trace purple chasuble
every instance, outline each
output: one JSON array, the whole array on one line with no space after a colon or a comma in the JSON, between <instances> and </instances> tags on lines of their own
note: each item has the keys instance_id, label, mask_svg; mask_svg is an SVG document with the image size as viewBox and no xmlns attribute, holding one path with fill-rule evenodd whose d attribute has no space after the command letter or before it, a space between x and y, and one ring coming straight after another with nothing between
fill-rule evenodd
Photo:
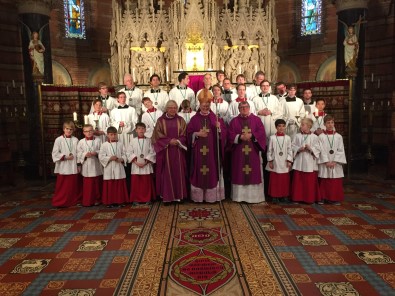
<instances>
[{"instance_id":1,"label":"purple chasuble","mask_svg":"<svg viewBox=\"0 0 395 296\"><path fill-rule=\"evenodd\" d=\"M262 183L261 168L261 163L259 151L264 151L266 148L266 136L263 124L259 117L252 114L246 117L242 117L240 114L231 121L228 131L228 143L231 147L232 157L232 176L231 180L232 184L241 185L249 185ZM244 131L251 131L254 139L247 141L241 141L239 137L239 141L235 145L235 140L236 136L241 136Z\"/></svg>"},{"instance_id":2,"label":"purple chasuble","mask_svg":"<svg viewBox=\"0 0 395 296\"><path fill-rule=\"evenodd\" d=\"M176 200L180 200L187 197L186 182L186 163L185 150L179 146L171 145L170 142L172 138L179 140L182 145L186 146L186 124L183 118L177 115L171 118L167 117L165 112L157 121L153 133L152 140L156 154L156 193L161 196L165 202L170 202Z\"/></svg>"},{"instance_id":3,"label":"purple chasuble","mask_svg":"<svg viewBox=\"0 0 395 296\"><path fill-rule=\"evenodd\" d=\"M193 186L203 189L212 189L216 187L219 179L218 168L217 134L216 121L216 116L211 111L207 116L203 115L198 111L195 116L192 117L187 127L188 145L192 150L191 157L190 181ZM222 157L224 150L224 144L226 140L226 130L225 125L222 119L218 119L221 125L220 142L219 140L220 149L219 156L222 164ZM203 129L208 129L208 137L196 137L193 143L193 133L201 131Z\"/></svg>"}]
</instances>

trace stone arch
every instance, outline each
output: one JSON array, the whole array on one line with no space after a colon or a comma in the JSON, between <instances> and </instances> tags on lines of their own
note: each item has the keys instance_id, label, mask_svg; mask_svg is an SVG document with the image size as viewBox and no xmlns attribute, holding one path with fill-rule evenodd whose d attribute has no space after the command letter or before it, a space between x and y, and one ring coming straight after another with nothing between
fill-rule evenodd
<instances>
[{"instance_id":1,"label":"stone arch","mask_svg":"<svg viewBox=\"0 0 395 296\"><path fill-rule=\"evenodd\" d=\"M111 81L111 77L110 68L108 65L98 65L92 69L88 76L88 85L97 86L99 82L104 82L108 85L112 85Z\"/></svg>"},{"instance_id":2,"label":"stone arch","mask_svg":"<svg viewBox=\"0 0 395 296\"><path fill-rule=\"evenodd\" d=\"M66 68L60 63L54 60L52 60L52 67L53 79L53 83L56 85L65 85L69 86L72 85L72 79L70 74Z\"/></svg>"},{"instance_id":3,"label":"stone arch","mask_svg":"<svg viewBox=\"0 0 395 296\"><path fill-rule=\"evenodd\" d=\"M279 66L278 73L278 81L283 81L287 83L296 82L301 81L301 76L298 68L293 62L287 61L282 61Z\"/></svg>"},{"instance_id":4,"label":"stone arch","mask_svg":"<svg viewBox=\"0 0 395 296\"><path fill-rule=\"evenodd\" d=\"M316 81L332 81L336 79L336 55L333 55L324 61L319 68L316 75Z\"/></svg>"}]
</instances>

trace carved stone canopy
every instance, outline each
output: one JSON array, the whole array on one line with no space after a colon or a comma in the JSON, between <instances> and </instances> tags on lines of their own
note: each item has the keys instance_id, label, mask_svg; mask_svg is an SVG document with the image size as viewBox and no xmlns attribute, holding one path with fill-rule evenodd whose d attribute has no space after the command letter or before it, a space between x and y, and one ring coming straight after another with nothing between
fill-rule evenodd
<instances>
[{"instance_id":1,"label":"carved stone canopy","mask_svg":"<svg viewBox=\"0 0 395 296\"><path fill-rule=\"evenodd\" d=\"M151 74L156 73L161 77L162 81L175 82L176 78L175 71L206 71L223 69L231 80L235 82L237 74L244 74L249 82L253 79L255 73L259 70L265 71L267 79L276 80L279 61L277 53L278 33L275 15L275 0L267 0L263 8L261 0L250 4L250 0L235 0L233 7L229 8L229 1L225 1L223 9L217 7L217 0L191 0L183 1L175 0L169 6L165 8L162 0L157 7L152 0L139 0L136 5L129 0L123 1L112 0L113 18L110 36L111 56L109 60L114 84L122 84L124 74L131 73L138 84L147 84Z\"/></svg>"},{"instance_id":2,"label":"carved stone canopy","mask_svg":"<svg viewBox=\"0 0 395 296\"><path fill-rule=\"evenodd\" d=\"M52 5L52 1L50 0L21 0L17 2L18 8L18 13L20 14L33 13L40 14L48 16L50 16L51 7Z\"/></svg>"}]
</instances>

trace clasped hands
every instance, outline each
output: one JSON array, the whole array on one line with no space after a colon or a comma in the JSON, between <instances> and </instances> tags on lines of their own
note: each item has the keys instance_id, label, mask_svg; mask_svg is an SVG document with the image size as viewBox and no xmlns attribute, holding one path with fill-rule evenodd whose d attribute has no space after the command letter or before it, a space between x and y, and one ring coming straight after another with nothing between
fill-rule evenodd
<instances>
[{"instance_id":1,"label":"clasped hands","mask_svg":"<svg viewBox=\"0 0 395 296\"><path fill-rule=\"evenodd\" d=\"M248 133L243 133L240 135L240 139L243 141L251 141L252 135L252 133L250 132L246 132Z\"/></svg>"},{"instance_id":2,"label":"clasped hands","mask_svg":"<svg viewBox=\"0 0 395 296\"><path fill-rule=\"evenodd\" d=\"M120 163L123 163L124 161L124 159L122 158L118 158L118 157L114 155L110 157L110 161L116 161Z\"/></svg>"},{"instance_id":3,"label":"clasped hands","mask_svg":"<svg viewBox=\"0 0 395 296\"><path fill-rule=\"evenodd\" d=\"M269 116L267 115L272 115L272 112L268 109L267 108L260 110L258 113L258 115Z\"/></svg>"}]
</instances>

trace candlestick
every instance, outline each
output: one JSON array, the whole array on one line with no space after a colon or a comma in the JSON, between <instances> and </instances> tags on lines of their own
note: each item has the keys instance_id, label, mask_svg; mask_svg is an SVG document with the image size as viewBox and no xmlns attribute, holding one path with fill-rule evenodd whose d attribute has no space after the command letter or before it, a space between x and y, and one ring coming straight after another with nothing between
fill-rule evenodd
<instances>
[{"instance_id":1,"label":"candlestick","mask_svg":"<svg viewBox=\"0 0 395 296\"><path fill-rule=\"evenodd\" d=\"M380 88L380 79L378 79L378 88Z\"/></svg>"},{"instance_id":2,"label":"candlestick","mask_svg":"<svg viewBox=\"0 0 395 296\"><path fill-rule=\"evenodd\" d=\"M365 91L367 87L367 82L365 78L364 80L364 87Z\"/></svg>"},{"instance_id":3,"label":"candlestick","mask_svg":"<svg viewBox=\"0 0 395 296\"><path fill-rule=\"evenodd\" d=\"M9 94L9 87L7 83L6 88L6 92L8 96Z\"/></svg>"},{"instance_id":4,"label":"candlestick","mask_svg":"<svg viewBox=\"0 0 395 296\"><path fill-rule=\"evenodd\" d=\"M75 112L73 112L73 121L77 121L77 113Z\"/></svg>"},{"instance_id":5,"label":"candlestick","mask_svg":"<svg viewBox=\"0 0 395 296\"><path fill-rule=\"evenodd\" d=\"M259 72L258 71L258 67L259 66L255 65L255 73Z\"/></svg>"},{"instance_id":6,"label":"candlestick","mask_svg":"<svg viewBox=\"0 0 395 296\"><path fill-rule=\"evenodd\" d=\"M17 87L15 85L15 80L12 80L12 84L13 88Z\"/></svg>"},{"instance_id":7,"label":"candlestick","mask_svg":"<svg viewBox=\"0 0 395 296\"><path fill-rule=\"evenodd\" d=\"M21 84L20 89L20 94L23 95L23 86Z\"/></svg>"},{"instance_id":8,"label":"candlestick","mask_svg":"<svg viewBox=\"0 0 395 296\"><path fill-rule=\"evenodd\" d=\"M374 73L372 73L371 76L371 82L375 81L374 80Z\"/></svg>"},{"instance_id":9,"label":"candlestick","mask_svg":"<svg viewBox=\"0 0 395 296\"><path fill-rule=\"evenodd\" d=\"M151 66L149 69L150 73L150 76L154 75L153 74L153 68Z\"/></svg>"},{"instance_id":10,"label":"candlestick","mask_svg":"<svg viewBox=\"0 0 395 296\"><path fill-rule=\"evenodd\" d=\"M88 115L84 115L84 124L88 124Z\"/></svg>"},{"instance_id":11,"label":"candlestick","mask_svg":"<svg viewBox=\"0 0 395 296\"><path fill-rule=\"evenodd\" d=\"M223 65L221 69L222 69L223 72L224 70L224 66Z\"/></svg>"},{"instance_id":12,"label":"candlestick","mask_svg":"<svg viewBox=\"0 0 395 296\"><path fill-rule=\"evenodd\" d=\"M169 80L169 67L170 66L166 65L166 82L170 81Z\"/></svg>"}]
</instances>

